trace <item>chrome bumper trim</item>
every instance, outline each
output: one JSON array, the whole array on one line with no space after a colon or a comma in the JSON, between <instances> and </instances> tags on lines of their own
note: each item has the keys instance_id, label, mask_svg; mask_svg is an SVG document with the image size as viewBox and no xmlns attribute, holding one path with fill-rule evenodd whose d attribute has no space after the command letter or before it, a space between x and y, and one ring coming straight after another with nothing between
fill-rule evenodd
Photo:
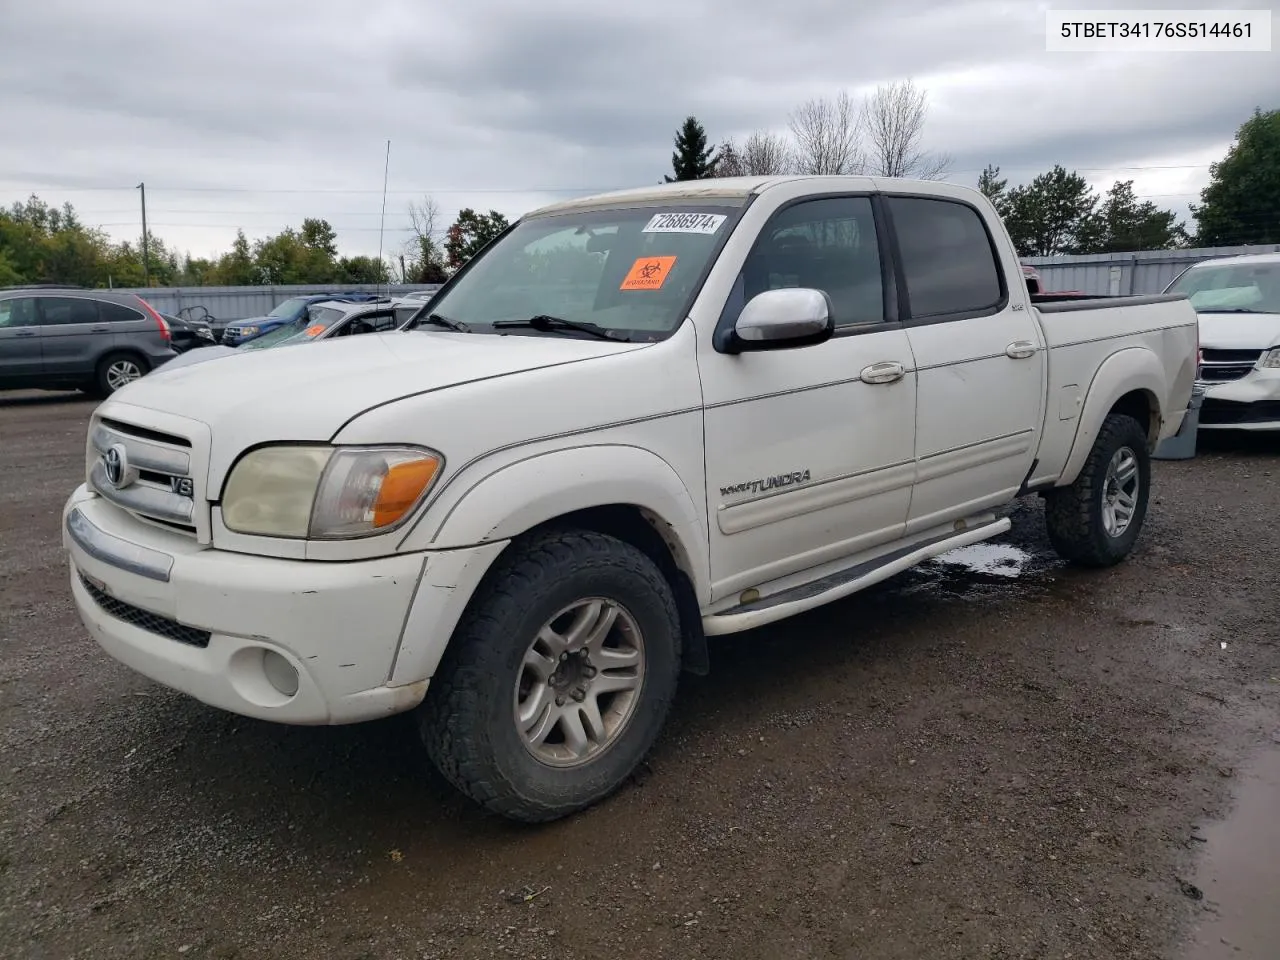
<instances>
[{"instance_id":1,"label":"chrome bumper trim","mask_svg":"<svg viewBox=\"0 0 1280 960\"><path fill-rule=\"evenodd\" d=\"M162 582L168 582L174 561L172 556L126 541L103 531L93 524L77 507L69 512L66 519L66 529L73 542L95 559L131 573Z\"/></svg>"},{"instance_id":2,"label":"chrome bumper trim","mask_svg":"<svg viewBox=\"0 0 1280 960\"><path fill-rule=\"evenodd\" d=\"M127 510L157 519L186 524L192 523L194 504L192 498L175 494L162 488L135 483L124 488L115 488L108 483L104 466L100 460L93 464L90 474L90 485L94 491L109 501Z\"/></svg>"}]
</instances>

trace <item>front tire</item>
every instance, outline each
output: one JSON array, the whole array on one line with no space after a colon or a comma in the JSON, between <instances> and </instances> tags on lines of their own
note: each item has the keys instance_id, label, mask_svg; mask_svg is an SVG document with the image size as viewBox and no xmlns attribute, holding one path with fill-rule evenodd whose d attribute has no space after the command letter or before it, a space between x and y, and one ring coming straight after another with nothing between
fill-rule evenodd
<instances>
[{"instance_id":1,"label":"front tire","mask_svg":"<svg viewBox=\"0 0 1280 960\"><path fill-rule=\"evenodd\" d=\"M488 575L464 615L419 709L419 729L429 756L444 776L466 795L493 812L528 823L553 820L596 803L617 789L641 762L657 739L676 691L680 667L680 623L673 591L656 565L642 552L619 539L588 531L560 531L513 544Z\"/></svg>"},{"instance_id":2,"label":"front tire","mask_svg":"<svg viewBox=\"0 0 1280 960\"><path fill-rule=\"evenodd\" d=\"M1132 550L1145 520L1150 494L1150 457L1147 434L1139 422L1129 415L1113 414L1106 418L1080 474L1072 485L1045 493L1045 513L1049 537L1057 553L1064 559L1077 565L1098 568L1111 566L1125 559Z\"/></svg>"}]
</instances>

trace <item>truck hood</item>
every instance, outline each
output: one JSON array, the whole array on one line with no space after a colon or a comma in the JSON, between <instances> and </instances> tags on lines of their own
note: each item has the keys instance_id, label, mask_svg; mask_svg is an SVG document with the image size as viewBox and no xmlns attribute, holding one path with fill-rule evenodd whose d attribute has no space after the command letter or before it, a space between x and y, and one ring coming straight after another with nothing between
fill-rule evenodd
<instances>
[{"instance_id":1,"label":"truck hood","mask_svg":"<svg viewBox=\"0 0 1280 960\"><path fill-rule=\"evenodd\" d=\"M1280 345L1280 314L1210 313L1199 313L1200 347L1219 349L1232 349L1263 350Z\"/></svg>"},{"instance_id":2,"label":"truck hood","mask_svg":"<svg viewBox=\"0 0 1280 960\"><path fill-rule=\"evenodd\" d=\"M488 335L417 331L366 335L315 342L304 349L234 350L239 355L170 368L168 363L116 392L100 408L105 417L115 405L161 411L208 424L217 449L230 442L240 451L256 443L280 440L328 440L342 425L365 410L394 400L447 387L644 348L645 344L610 343L557 336ZM132 419L126 408L117 414L126 421Z\"/></svg>"}]
</instances>

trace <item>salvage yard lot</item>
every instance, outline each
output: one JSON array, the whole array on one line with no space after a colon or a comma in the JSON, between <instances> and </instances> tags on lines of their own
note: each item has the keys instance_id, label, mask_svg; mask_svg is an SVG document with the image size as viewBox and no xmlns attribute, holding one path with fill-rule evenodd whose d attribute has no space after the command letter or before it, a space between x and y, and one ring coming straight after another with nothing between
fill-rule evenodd
<instances>
[{"instance_id":1,"label":"salvage yard lot","mask_svg":"<svg viewBox=\"0 0 1280 960\"><path fill-rule=\"evenodd\" d=\"M402 718L348 728L287 728L226 715L150 683L108 658L87 637L70 601L57 519L82 470L89 402L52 394L0 394L0 950L6 957L371 958L473 957L1104 958L1180 957L1177 942L1217 915L1212 888L1197 900L1197 828L1227 812L1242 771L1275 737L1279 696L1280 440L1203 440L1195 461L1156 462L1150 519L1131 561L1101 574L1061 568L1043 536L1039 500L1020 501L1006 543L1030 557L1023 567L984 573L933 563L852 599L763 630L712 643L712 675L684 680L674 716L643 774L601 806L547 827L528 828L482 815L436 779Z\"/></svg>"}]
</instances>

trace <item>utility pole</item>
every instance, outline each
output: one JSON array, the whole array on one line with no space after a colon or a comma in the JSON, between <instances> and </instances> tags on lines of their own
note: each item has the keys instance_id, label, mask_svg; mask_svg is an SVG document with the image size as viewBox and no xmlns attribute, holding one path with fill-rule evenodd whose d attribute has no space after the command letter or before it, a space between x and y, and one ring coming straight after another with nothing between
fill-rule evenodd
<instances>
[{"instance_id":1,"label":"utility pole","mask_svg":"<svg viewBox=\"0 0 1280 960\"><path fill-rule=\"evenodd\" d=\"M379 233L379 241L378 262L380 270L385 270L383 258L383 235L385 224L385 211L390 152L391 148L391 141L389 138L386 142L386 156L384 168L384 181L382 199L382 209ZM388 289L388 296L389 292L390 271L387 269Z\"/></svg>"},{"instance_id":2,"label":"utility pole","mask_svg":"<svg viewBox=\"0 0 1280 960\"><path fill-rule=\"evenodd\" d=\"M149 275L149 261L148 234L146 220L145 183L139 183L138 188L141 192L142 238L142 247L144 274L144 286L150 288Z\"/></svg>"}]
</instances>

